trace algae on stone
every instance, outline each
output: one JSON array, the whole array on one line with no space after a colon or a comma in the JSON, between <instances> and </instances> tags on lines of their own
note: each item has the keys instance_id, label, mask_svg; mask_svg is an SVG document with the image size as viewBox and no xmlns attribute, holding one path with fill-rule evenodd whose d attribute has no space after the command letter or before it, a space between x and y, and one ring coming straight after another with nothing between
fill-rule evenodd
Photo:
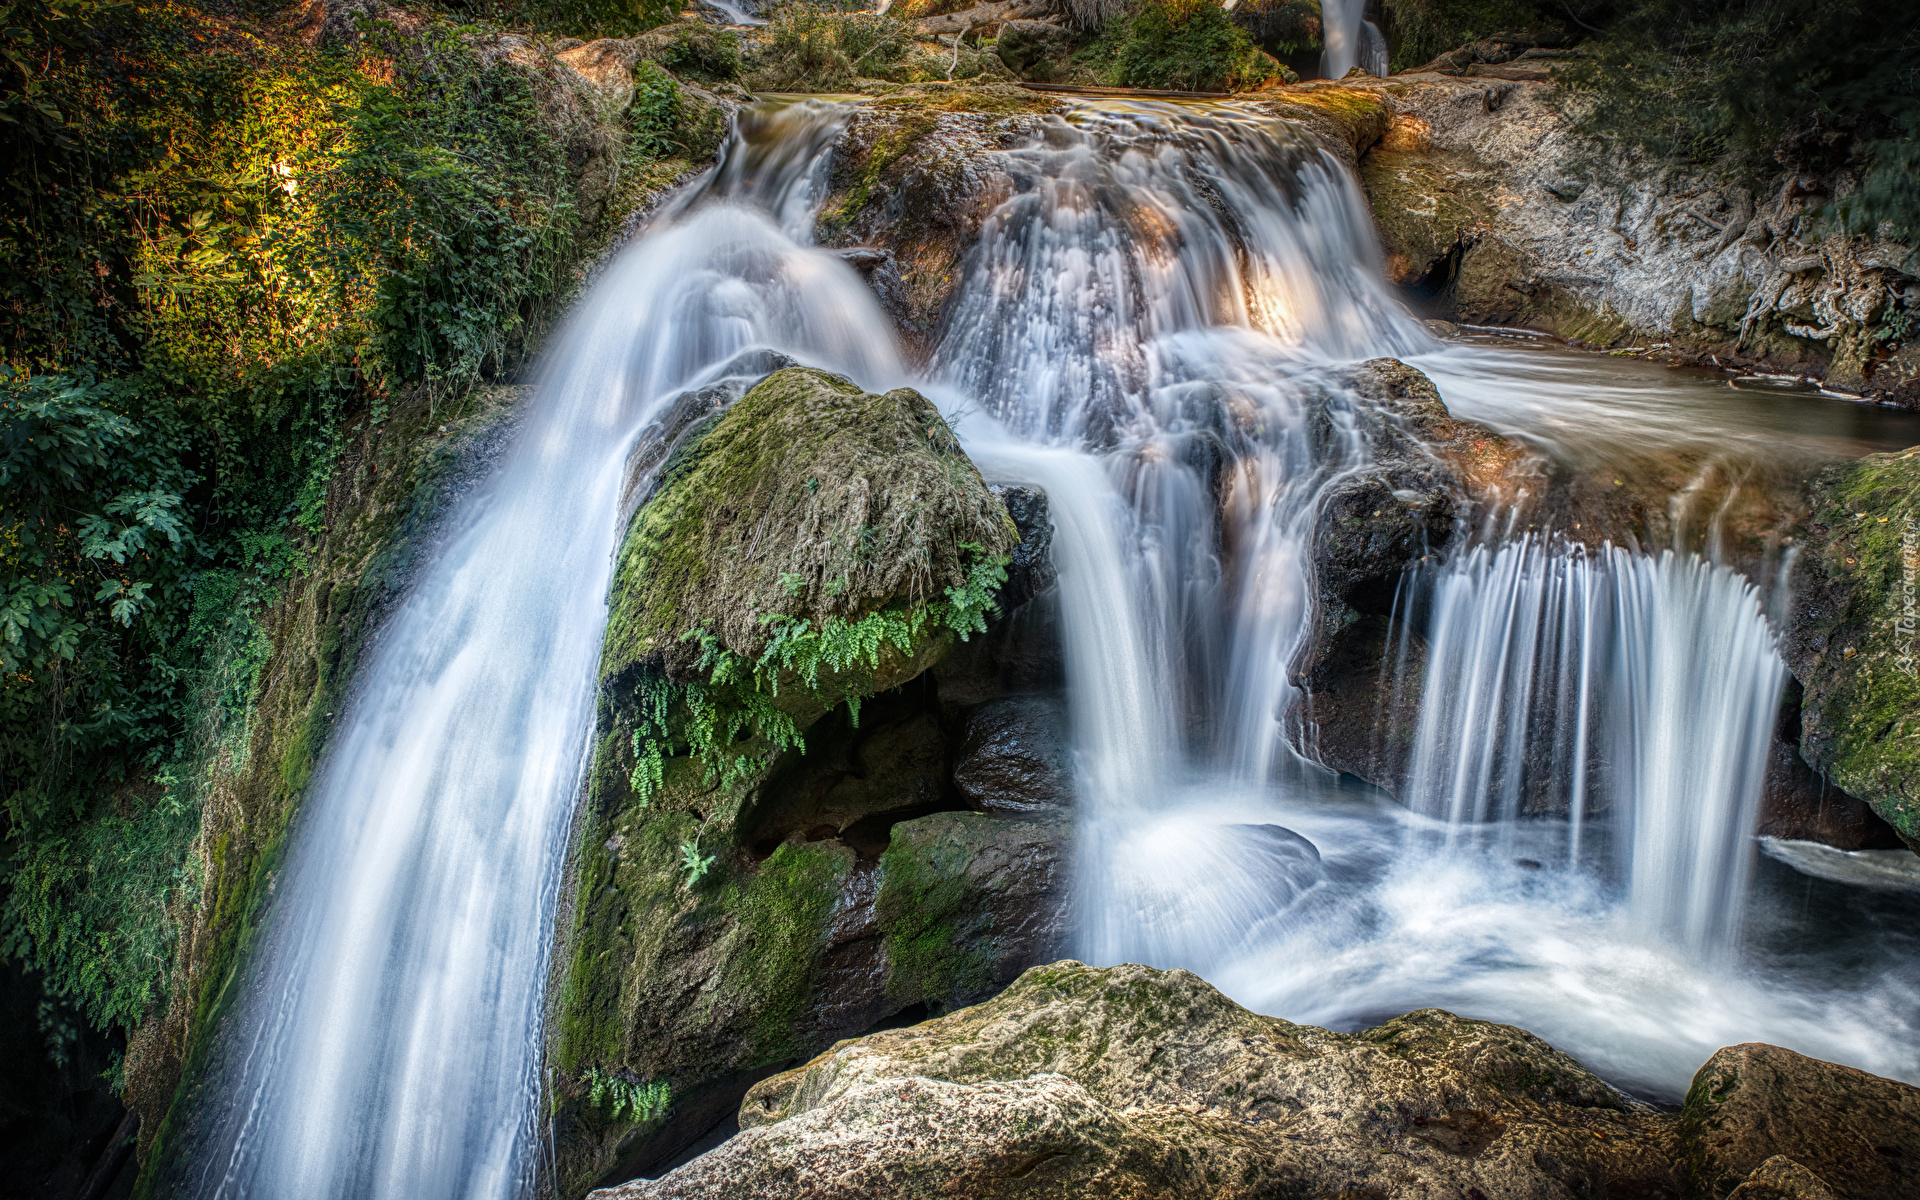
<instances>
[{"instance_id":1,"label":"algae on stone","mask_svg":"<svg viewBox=\"0 0 1920 1200\"><path fill-rule=\"evenodd\" d=\"M862 945L872 945L873 848L849 831L864 820L891 821L929 802L916 780L947 762L943 731L894 691L938 663L954 641L982 631L1020 533L930 402L909 388L877 396L822 370L788 365L734 399L704 392L673 406L667 429L641 446L642 498L620 550L603 657L596 750L578 836L550 1020L557 1171L563 1192L576 1195L611 1171L635 1169L705 1128L742 1076L798 1057L880 1018L860 990ZM594 1082L613 1077L672 1094L672 1106L641 1112L594 1102ZM832 764L856 749L867 757L859 786L836 787ZM875 720L883 737L865 738L861 716Z\"/></svg>"},{"instance_id":2,"label":"algae on stone","mask_svg":"<svg viewBox=\"0 0 1920 1200\"><path fill-rule=\"evenodd\" d=\"M1790 668L1804 686L1801 748L1810 765L1844 790L1868 802L1913 849L1920 853L1920 629L1916 622L1916 592L1920 587L1920 447L1899 453L1875 455L1827 469L1811 485L1812 513L1792 580L1794 601L1784 648Z\"/></svg>"}]
</instances>

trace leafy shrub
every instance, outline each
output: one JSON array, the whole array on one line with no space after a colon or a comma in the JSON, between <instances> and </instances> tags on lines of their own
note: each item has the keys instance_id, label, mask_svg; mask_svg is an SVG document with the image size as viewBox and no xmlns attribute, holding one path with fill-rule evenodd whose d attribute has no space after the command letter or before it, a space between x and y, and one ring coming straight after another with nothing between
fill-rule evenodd
<instances>
[{"instance_id":1,"label":"leafy shrub","mask_svg":"<svg viewBox=\"0 0 1920 1200\"><path fill-rule=\"evenodd\" d=\"M532 73L508 63L481 64L460 31L433 22L406 35L376 23L360 46L323 51L167 0L139 8L74 0L14 0L0 38L0 310L0 703L0 801L8 842L0 952L30 962L52 995L69 998L95 1026L130 1025L164 997L173 916L200 885L185 872L209 755L240 753L270 641L256 619L306 561L350 424L380 421L402 391L445 398L513 365L572 282L566 268L579 230L566 146L546 122ZM664 154L677 88L659 69L641 81L635 153Z\"/></svg>"},{"instance_id":2,"label":"leafy shrub","mask_svg":"<svg viewBox=\"0 0 1920 1200\"><path fill-rule=\"evenodd\" d=\"M1138 0L1123 19L1109 23L1085 54L1115 86L1228 92L1252 90L1282 79L1282 68L1259 48L1219 5L1208 0Z\"/></svg>"},{"instance_id":3,"label":"leafy shrub","mask_svg":"<svg viewBox=\"0 0 1920 1200\"><path fill-rule=\"evenodd\" d=\"M712 82L732 81L739 77L742 67L739 36L731 30L715 28L691 22L677 22L673 27L673 41L662 57L662 65L681 75Z\"/></svg>"},{"instance_id":4,"label":"leafy shrub","mask_svg":"<svg viewBox=\"0 0 1920 1200\"><path fill-rule=\"evenodd\" d=\"M847 12L805 0L796 0L780 7L768 27L769 43L756 74L759 87L771 90L835 91L851 87L857 77L886 77L890 68L908 58L913 48L911 24L901 19L864 12Z\"/></svg>"},{"instance_id":5,"label":"leafy shrub","mask_svg":"<svg viewBox=\"0 0 1920 1200\"><path fill-rule=\"evenodd\" d=\"M1558 4L1536 0L1384 0L1387 19L1385 31L1392 47L1392 70L1404 70L1427 63L1446 51L1495 33L1533 29L1545 23L1564 25L1567 13Z\"/></svg>"}]
</instances>

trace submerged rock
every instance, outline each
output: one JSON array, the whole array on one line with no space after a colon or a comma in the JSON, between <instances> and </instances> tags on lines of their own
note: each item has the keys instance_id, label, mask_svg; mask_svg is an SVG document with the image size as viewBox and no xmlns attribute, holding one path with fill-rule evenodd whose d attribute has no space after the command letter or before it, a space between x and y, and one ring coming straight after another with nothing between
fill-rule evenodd
<instances>
[{"instance_id":1,"label":"submerged rock","mask_svg":"<svg viewBox=\"0 0 1920 1200\"><path fill-rule=\"evenodd\" d=\"M1793 579L1793 604L1782 648L1789 666L1803 686L1800 750L1813 769L1872 806L1911 848L1920 853L1920 621L1916 615L1916 595L1920 588L1920 447L1897 454L1876 455L1826 469L1811 486L1812 511Z\"/></svg>"}]
</instances>

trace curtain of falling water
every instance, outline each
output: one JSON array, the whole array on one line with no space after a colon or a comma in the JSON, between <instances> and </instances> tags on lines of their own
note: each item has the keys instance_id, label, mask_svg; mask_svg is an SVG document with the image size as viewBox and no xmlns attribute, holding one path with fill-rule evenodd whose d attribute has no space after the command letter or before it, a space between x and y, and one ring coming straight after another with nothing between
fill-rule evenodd
<instances>
[{"instance_id":1,"label":"curtain of falling water","mask_svg":"<svg viewBox=\"0 0 1920 1200\"><path fill-rule=\"evenodd\" d=\"M1582 835L1590 812L1612 814L1620 872L1636 919L1698 953L1730 956L1736 950L1752 856L1750 840L1785 670L1755 590L1744 577L1688 554L1643 555L1610 546L1594 552L1530 538L1494 549L1480 547L1432 575L1425 676L1404 802L1457 828L1489 822L1503 828L1526 816L1565 812L1570 825L1567 854L1577 862L1591 849Z\"/></svg>"},{"instance_id":2,"label":"curtain of falling water","mask_svg":"<svg viewBox=\"0 0 1920 1200\"><path fill-rule=\"evenodd\" d=\"M1260 783L1294 763L1284 724L1296 707L1287 668L1308 627L1313 498L1335 477L1366 462L1364 425L1380 419L1340 386L1327 364L1373 354L1414 354L1433 343L1382 290L1369 221L1344 168L1282 123L1241 115L1153 110L1092 114L1000 159L1014 194L987 220L934 363L938 374L998 420L999 436L974 434L968 445L992 474L1042 483L1056 515L1074 721L1081 762L1080 899L1085 951L1097 960L1183 961L1193 942L1228 936L1226 914L1162 892L1153 881L1113 869L1115 848L1171 799L1168 788L1194 759ZM1246 870L1272 865L1257 854Z\"/></svg>"},{"instance_id":3,"label":"curtain of falling water","mask_svg":"<svg viewBox=\"0 0 1920 1200\"><path fill-rule=\"evenodd\" d=\"M774 220L803 229L818 198L819 159L837 131L835 109L806 104L760 123L758 139L735 140L713 178L678 205L678 217L624 251L586 297L563 335L502 469L467 507L378 642L298 824L247 994L218 1036L218 1061L190 1190L201 1196L420 1200L513 1197L531 1178L542 984L565 827L581 781L628 441L675 390L710 380L740 351L765 344L881 384L901 378L890 331L858 277L831 256L799 246Z\"/></svg>"}]
</instances>

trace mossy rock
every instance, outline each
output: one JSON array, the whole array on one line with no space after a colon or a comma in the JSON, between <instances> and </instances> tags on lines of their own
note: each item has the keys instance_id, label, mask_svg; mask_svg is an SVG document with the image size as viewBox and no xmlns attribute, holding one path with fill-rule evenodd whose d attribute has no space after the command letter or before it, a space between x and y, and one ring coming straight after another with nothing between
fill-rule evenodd
<instances>
[{"instance_id":1,"label":"mossy rock","mask_svg":"<svg viewBox=\"0 0 1920 1200\"><path fill-rule=\"evenodd\" d=\"M969 560L1006 555L1018 541L1018 532L933 405L911 388L876 395L825 371L797 366L774 373L678 447L661 469L653 494L634 517L620 553L602 669L603 680L637 663L656 663L674 680L692 679L701 648L691 635L708 632L729 652L757 659L770 641L769 617L857 620L890 604L924 604L965 583Z\"/></svg>"},{"instance_id":2,"label":"mossy rock","mask_svg":"<svg viewBox=\"0 0 1920 1200\"><path fill-rule=\"evenodd\" d=\"M1451 169L1432 155L1417 152L1375 149L1361 160L1360 175L1384 254L1389 278L1399 284L1425 283L1449 272L1448 259L1461 255L1474 238L1475 230L1492 214L1488 199L1464 171Z\"/></svg>"},{"instance_id":3,"label":"mossy rock","mask_svg":"<svg viewBox=\"0 0 1920 1200\"><path fill-rule=\"evenodd\" d=\"M1920 628L1916 624L1916 591L1920 582L1920 447L1898 453L1876 455L1827 469L1811 485L1812 512L1794 578L1794 603L1784 648L1791 668L1804 686L1802 752L1812 766L1842 789L1867 801L1916 852L1920 852Z\"/></svg>"}]
</instances>

